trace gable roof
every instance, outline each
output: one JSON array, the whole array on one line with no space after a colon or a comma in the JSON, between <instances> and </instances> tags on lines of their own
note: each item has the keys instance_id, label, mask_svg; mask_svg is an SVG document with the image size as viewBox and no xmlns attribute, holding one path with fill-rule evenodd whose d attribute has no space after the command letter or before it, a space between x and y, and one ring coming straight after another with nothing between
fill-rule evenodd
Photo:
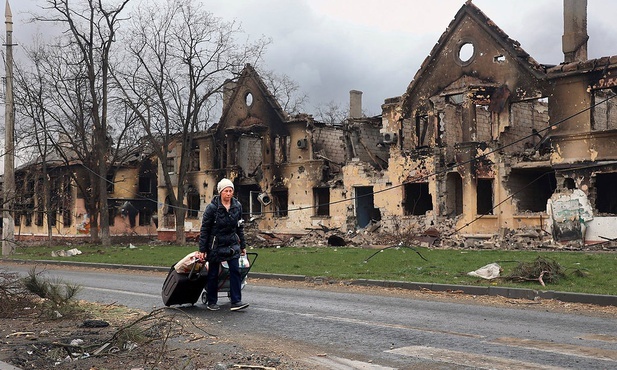
<instances>
[{"instance_id":1,"label":"gable roof","mask_svg":"<svg viewBox=\"0 0 617 370\"><path fill-rule=\"evenodd\" d=\"M262 79L254 68L250 64L246 64L238 79L231 95L229 98L229 103L241 98L238 86L244 86L251 82L257 86L259 93L263 96L265 100L281 121L285 121L287 118L287 114L285 113L276 99L270 92ZM217 126L220 127L225 123L234 105L230 103L228 104L224 104L222 115ZM254 118L250 124L255 124L258 122L253 122Z\"/></svg>"},{"instance_id":2,"label":"gable roof","mask_svg":"<svg viewBox=\"0 0 617 370\"><path fill-rule=\"evenodd\" d=\"M491 20L477 7L469 0L468 0L459 10L424 61L411 82L408 86L403 97L403 107L418 84L425 78L430 75L427 71L432 68L437 58L445 52L444 49L461 25L466 20L471 20L498 46L509 54L508 56L520 66L526 70L537 79L546 79L545 66L538 63L526 52L523 50L518 41L512 39Z\"/></svg>"}]
</instances>

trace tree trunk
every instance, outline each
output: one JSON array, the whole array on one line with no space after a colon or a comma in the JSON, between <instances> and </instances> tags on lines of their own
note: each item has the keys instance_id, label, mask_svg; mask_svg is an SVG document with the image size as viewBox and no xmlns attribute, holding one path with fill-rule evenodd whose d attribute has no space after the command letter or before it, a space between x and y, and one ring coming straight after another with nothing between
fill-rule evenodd
<instances>
[{"instance_id":1,"label":"tree trunk","mask_svg":"<svg viewBox=\"0 0 617 370\"><path fill-rule=\"evenodd\" d=\"M186 212L182 208L178 208L178 210L175 214L176 222L176 242L181 245L187 244L186 243L186 236L184 224Z\"/></svg>"}]
</instances>

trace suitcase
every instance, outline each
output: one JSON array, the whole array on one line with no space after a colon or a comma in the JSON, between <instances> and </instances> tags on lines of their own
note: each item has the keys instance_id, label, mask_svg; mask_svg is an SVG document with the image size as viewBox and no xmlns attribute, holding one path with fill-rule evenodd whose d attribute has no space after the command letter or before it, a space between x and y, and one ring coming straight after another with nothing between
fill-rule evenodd
<instances>
[{"instance_id":1,"label":"suitcase","mask_svg":"<svg viewBox=\"0 0 617 370\"><path fill-rule=\"evenodd\" d=\"M178 273L173 266L171 268L163 284L162 291L162 298L165 306L185 304L195 304L198 300L207 282L207 272L205 268L201 268L196 271L194 266L200 264L194 264L193 268L188 274L182 273Z\"/></svg>"}]
</instances>

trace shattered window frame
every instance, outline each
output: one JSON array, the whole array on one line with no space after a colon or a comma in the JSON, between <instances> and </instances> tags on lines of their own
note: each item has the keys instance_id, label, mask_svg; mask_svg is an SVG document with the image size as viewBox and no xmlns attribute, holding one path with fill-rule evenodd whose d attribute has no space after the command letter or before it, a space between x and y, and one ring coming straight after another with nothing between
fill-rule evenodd
<instances>
[{"instance_id":1,"label":"shattered window frame","mask_svg":"<svg viewBox=\"0 0 617 370\"><path fill-rule=\"evenodd\" d=\"M416 149L417 148L429 147L430 141L430 137L428 137L430 132L429 126L430 122L430 117L426 112L416 114L415 123Z\"/></svg>"},{"instance_id":2,"label":"shattered window frame","mask_svg":"<svg viewBox=\"0 0 617 370\"><path fill-rule=\"evenodd\" d=\"M195 192L190 192L186 195L187 203L186 219L198 219L199 217L200 203L201 202L199 194Z\"/></svg>"},{"instance_id":3,"label":"shattered window frame","mask_svg":"<svg viewBox=\"0 0 617 370\"><path fill-rule=\"evenodd\" d=\"M289 193L287 189L282 189L280 190L272 190L271 193L273 200L274 213L273 216L279 218L288 217L288 207Z\"/></svg>"},{"instance_id":4,"label":"shattered window frame","mask_svg":"<svg viewBox=\"0 0 617 370\"><path fill-rule=\"evenodd\" d=\"M433 198L430 192L428 182L410 182L404 184L402 204L404 215L409 216L422 216L426 214L426 212L433 210ZM413 196L417 194L417 198Z\"/></svg>"},{"instance_id":5,"label":"shattered window frame","mask_svg":"<svg viewBox=\"0 0 617 370\"><path fill-rule=\"evenodd\" d=\"M594 131L599 131L617 129L617 99L615 99L617 92L612 88L610 89L599 89L593 91L591 104L592 108L591 113L591 129Z\"/></svg>"},{"instance_id":6,"label":"shattered window frame","mask_svg":"<svg viewBox=\"0 0 617 370\"><path fill-rule=\"evenodd\" d=\"M153 211L147 208L142 208L139 212L139 226L149 226L153 223L152 222Z\"/></svg>"},{"instance_id":7,"label":"shattered window frame","mask_svg":"<svg viewBox=\"0 0 617 370\"><path fill-rule=\"evenodd\" d=\"M190 152L189 163L189 171L191 172L195 172L200 171L200 149L198 145L194 144Z\"/></svg>"},{"instance_id":8,"label":"shattered window frame","mask_svg":"<svg viewBox=\"0 0 617 370\"><path fill-rule=\"evenodd\" d=\"M114 172L116 171L110 171L110 173L108 173L106 177L106 181L107 193L110 194L114 193L115 189L115 181L114 183L116 173Z\"/></svg>"}]
</instances>

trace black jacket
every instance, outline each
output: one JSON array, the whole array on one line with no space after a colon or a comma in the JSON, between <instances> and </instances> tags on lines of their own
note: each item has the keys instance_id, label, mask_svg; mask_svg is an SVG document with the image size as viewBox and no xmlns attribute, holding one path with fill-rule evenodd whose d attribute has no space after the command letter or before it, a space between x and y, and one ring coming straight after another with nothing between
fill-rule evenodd
<instances>
[{"instance_id":1,"label":"black jacket","mask_svg":"<svg viewBox=\"0 0 617 370\"><path fill-rule=\"evenodd\" d=\"M203 214L199 240L199 251L211 255L211 249L216 248L237 245L243 250L246 248L246 244L244 235L242 217L242 207L238 199L232 198L229 212L222 204L220 200L220 196L216 195L207 206ZM239 253L238 249L232 258L237 257Z\"/></svg>"}]
</instances>

